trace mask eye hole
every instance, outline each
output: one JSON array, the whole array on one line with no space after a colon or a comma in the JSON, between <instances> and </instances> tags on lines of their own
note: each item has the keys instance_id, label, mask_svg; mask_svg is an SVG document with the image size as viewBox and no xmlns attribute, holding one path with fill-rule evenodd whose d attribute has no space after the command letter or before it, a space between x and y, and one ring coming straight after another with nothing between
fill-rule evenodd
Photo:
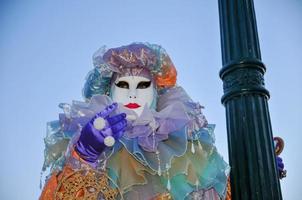
<instances>
[{"instance_id":1,"label":"mask eye hole","mask_svg":"<svg viewBox=\"0 0 302 200\"><path fill-rule=\"evenodd\" d=\"M149 87L150 87L151 83L151 81L142 81L138 83L137 88L138 89L145 89Z\"/></svg>"},{"instance_id":2,"label":"mask eye hole","mask_svg":"<svg viewBox=\"0 0 302 200\"><path fill-rule=\"evenodd\" d=\"M116 86L120 88L129 89L129 84L125 81L120 81L117 83L115 83Z\"/></svg>"}]
</instances>

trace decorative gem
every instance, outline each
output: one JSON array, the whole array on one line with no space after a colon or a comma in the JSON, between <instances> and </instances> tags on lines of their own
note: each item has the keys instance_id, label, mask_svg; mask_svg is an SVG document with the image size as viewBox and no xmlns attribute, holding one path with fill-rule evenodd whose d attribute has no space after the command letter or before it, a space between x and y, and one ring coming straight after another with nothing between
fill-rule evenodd
<instances>
[{"instance_id":1,"label":"decorative gem","mask_svg":"<svg viewBox=\"0 0 302 200\"><path fill-rule=\"evenodd\" d=\"M170 192L171 189L171 186L169 173L169 169L170 167L168 163L166 165L167 177L168 181L167 182L167 188Z\"/></svg>"},{"instance_id":2,"label":"decorative gem","mask_svg":"<svg viewBox=\"0 0 302 200\"><path fill-rule=\"evenodd\" d=\"M155 133L157 126L155 119L153 118L151 122L149 124L150 128L151 126L152 131L152 135L153 145L152 149L155 150Z\"/></svg>"},{"instance_id":3,"label":"decorative gem","mask_svg":"<svg viewBox=\"0 0 302 200\"><path fill-rule=\"evenodd\" d=\"M194 155L195 153L195 149L193 140L192 138L191 147L191 151Z\"/></svg>"},{"instance_id":4,"label":"decorative gem","mask_svg":"<svg viewBox=\"0 0 302 200\"><path fill-rule=\"evenodd\" d=\"M202 146L199 140L198 141L198 146L201 152L203 150Z\"/></svg>"},{"instance_id":5,"label":"decorative gem","mask_svg":"<svg viewBox=\"0 0 302 200\"><path fill-rule=\"evenodd\" d=\"M170 192L171 189L171 186L170 179L169 178L167 184L167 188Z\"/></svg>"},{"instance_id":6,"label":"decorative gem","mask_svg":"<svg viewBox=\"0 0 302 200\"><path fill-rule=\"evenodd\" d=\"M161 164L159 155L159 151L156 151L157 158L158 162L158 172L157 172L160 177L161 175L161 169L160 164Z\"/></svg>"},{"instance_id":7,"label":"decorative gem","mask_svg":"<svg viewBox=\"0 0 302 200\"><path fill-rule=\"evenodd\" d=\"M104 118L100 117L99 117L95 119L93 123L94 128L98 130L102 130L106 125L106 122Z\"/></svg>"},{"instance_id":8,"label":"decorative gem","mask_svg":"<svg viewBox=\"0 0 302 200\"><path fill-rule=\"evenodd\" d=\"M110 136L106 136L108 137L105 137L104 142L105 145L109 147L113 146L115 144L115 140L114 137Z\"/></svg>"},{"instance_id":9,"label":"decorative gem","mask_svg":"<svg viewBox=\"0 0 302 200\"><path fill-rule=\"evenodd\" d=\"M197 192L199 189L199 180L197 179L195 183L196 189Z\"/></svg>"}]
</instances>

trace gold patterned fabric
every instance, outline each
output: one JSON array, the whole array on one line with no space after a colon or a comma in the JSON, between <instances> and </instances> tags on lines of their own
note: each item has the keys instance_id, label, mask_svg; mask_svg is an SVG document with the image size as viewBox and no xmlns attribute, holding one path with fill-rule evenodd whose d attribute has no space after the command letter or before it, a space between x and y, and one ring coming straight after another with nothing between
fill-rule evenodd
<instances>
[{"instance_id":1,"label":"gold patterned fabric","mask_svg":"<svg viewBox=\"0 0 302 200\"><path fill-rule=\"evenodd\" d=\"M69 175L63 178L59 183L55 192L55 198L53 199L60 200L95 200L101 197L106 200L115 200L118 195L117 189L113 189L109 187L109 184L107 175L93 170L78 170L80 171L75 171Z\"/></svg>"}]
</instances>

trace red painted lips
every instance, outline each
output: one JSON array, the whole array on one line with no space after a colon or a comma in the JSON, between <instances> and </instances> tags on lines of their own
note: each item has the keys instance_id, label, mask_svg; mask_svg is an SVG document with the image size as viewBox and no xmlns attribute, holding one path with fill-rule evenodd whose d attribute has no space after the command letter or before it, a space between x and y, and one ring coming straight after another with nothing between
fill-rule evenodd
<instances>
[{"instance_id":1,"label":"red painted lips","mask_svg":"<svg viewBox=\"0 0 302 200\"><path fill-rule=\"evenodd\" d=\"M124 105L124 106L131 109L135 109L141 107L139 104L134 103L130 103L126 105Z\"/></svg>"}]
</instances>

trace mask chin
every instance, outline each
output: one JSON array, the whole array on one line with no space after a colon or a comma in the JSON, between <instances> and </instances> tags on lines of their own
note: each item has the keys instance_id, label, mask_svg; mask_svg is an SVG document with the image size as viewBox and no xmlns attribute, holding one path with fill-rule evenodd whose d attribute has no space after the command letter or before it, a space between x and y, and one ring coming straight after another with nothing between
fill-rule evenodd
<instances>
[{"instance_id":1,"label":"mask chin","mask_svg":"<svg viewBox=\"0 0 302 200\"><path fill-rule=\"evenodd\" d=\"M126 108L135 112L139 117L143 111L145 106L152 109L156 107L156 90L151 80L145 77L139 76L125 76L117 78L114 82L112 82L110 95L113 101L122 104Z\"/></svg>"}]
</instances>

